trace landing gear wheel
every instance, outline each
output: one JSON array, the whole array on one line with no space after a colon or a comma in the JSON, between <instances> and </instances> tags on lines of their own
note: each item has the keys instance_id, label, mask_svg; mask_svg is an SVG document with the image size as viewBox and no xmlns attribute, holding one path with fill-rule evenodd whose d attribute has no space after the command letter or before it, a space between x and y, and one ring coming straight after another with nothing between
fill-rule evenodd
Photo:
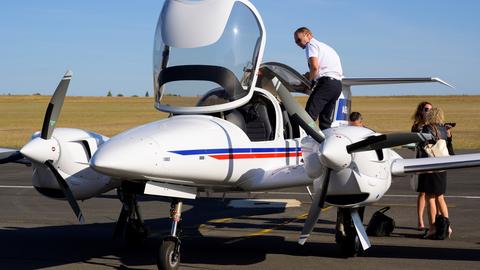
<instances>
[{"instance_id":1,"label":"landing gear wheel","mask_svg":"<svg viewBox=\"0 0 480 270\"><path fill-rule=\"evenodd\" d=\"M347 234L345 238L341 241L339 243L341 254L346 257L354 257L358 255L361 251L361 244L359 238L356 233L355 231L351 232L347 232Z\"/></svg>"},{"instance_id":2,"label":"landing gear wheel","mask_svg":"<svg viewBox=\"0 0 480 270\"><path fill-rule=\"evenodd\" d=\"M180 241L177 239L169 237L164 239L161 245L158 253L157 262L157 266L159 270L173 270L178 269L180 261Z\"/></svg>"},{"instance_id":3,"label":"landing gear wheel","mask_svg":"<svg viewBox=\"0 0 480 270\"><path fill-rule=\"evenodd\" d=\"M132 220L127 222L125 230L125 240L127 244L127 246L132 247L136 247L141 246L148 235L148 233L144 225L137 219L136 220Z\"/></svg>"},{"instance_id":4,"label":"landing gear wheel","mask_svg":"<svg viewBox=\"0 0 480 270\"><path fill-rule=\"evenodd\" d=\"M361 244L354 225L353 221L351 217L351 209L339 209L339 213L336 218L340 219L336 221L342 223L342 231L336 233L336 241L339 246L342 256L347 257L354 257L362 253L362 249Z\"/></svg>"}]
</instances>

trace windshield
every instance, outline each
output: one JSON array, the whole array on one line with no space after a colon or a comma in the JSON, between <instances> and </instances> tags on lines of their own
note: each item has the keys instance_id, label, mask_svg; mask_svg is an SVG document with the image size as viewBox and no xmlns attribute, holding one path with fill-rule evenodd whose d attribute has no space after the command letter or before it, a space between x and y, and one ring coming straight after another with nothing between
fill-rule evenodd
<instances>
[{"instance_id":1,"label":"windshield","mask_svg":"<svg viewBox=\"0 0 480 270\"><path fill-rule=\"evenodd\" d=\"M164 13L170 11L164 6L157 26L154 48L154 79L156 106L159 110L170 111L164 97L169 96L191 96L200 98L215 93L214 102L210 101L205 103L200 102L195 106L209 106L228 103L245 97L252 88L254 70L257 68L262 34L262 29L254 13L245 5L241 2L235 2L231 8L230 15L227 19L220 37L209 44L203 40L197 42L195 38L202 39L203 35L191 36L189 41L185 41L186 37L182 37L182 43L178 42L180 34L172 38L166 31L180 31L173 28L173 24L165 26L164 18L169 15ZM198 31L203 32L209 31L200 25L191 25L191 27L198 27ZM216 16L214 12L204 16ZM212 35L207 32L204 36ZM221 24L221 17L217 23ZM219 91L224 93L219 95Z\"/></svg>"}]
</instances>

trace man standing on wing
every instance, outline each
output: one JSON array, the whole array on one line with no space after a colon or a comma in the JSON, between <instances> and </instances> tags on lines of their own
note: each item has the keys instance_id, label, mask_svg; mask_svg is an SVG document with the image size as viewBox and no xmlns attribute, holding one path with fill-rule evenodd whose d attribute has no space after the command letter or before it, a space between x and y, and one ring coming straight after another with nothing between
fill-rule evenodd
<instances>
[{"instance_id":1,"label":"man standing on wing","mask_svg":"<svg viewBox=\"0 0 480 270\"><path fill-rule=\"evenodd\" d=\"M305 75L312 83L313 90L307 102L306 110L315 122L319 117L319 125L321 130L330 128L332 121L332 115L334 111L336 101L340 95L342 90L341 80L343 75L340 59L338 55L333 48L315 39L311 31L305 27L300 27L294 33L294 39L296 44L303 49L305 49L309 70Z\"/></svg>"}]
</instances>

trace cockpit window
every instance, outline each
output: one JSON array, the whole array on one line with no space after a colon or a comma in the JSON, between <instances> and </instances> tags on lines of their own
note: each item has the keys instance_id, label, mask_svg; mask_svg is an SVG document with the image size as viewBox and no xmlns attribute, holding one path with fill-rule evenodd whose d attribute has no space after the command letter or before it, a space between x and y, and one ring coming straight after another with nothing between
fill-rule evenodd
<instances>
[{"instance_id":1,"label":"cockpit window","mask_svg":"<svg viewBox=\"0 0 480 270\"><path fill-rule=\"evenodd\" d=\"M175 31L161 26L163 22L162 15L158 22L154 48L154 76L155 96L157 105L162 105L162 97L170 95L183 96L195 96L200 98L213 91L224 91L222 95L217 95L213 102L198 102L198 106L208 106L228 103L245 97L252 88L253 72L257 65L262 34L262 29L254 13L241 2L236 2L233 6L222 34L219 39L210 44L197 47L176 47L172 44L168 44L169 40L164 40L162 31Z\"/></svg>"}]
</instances>

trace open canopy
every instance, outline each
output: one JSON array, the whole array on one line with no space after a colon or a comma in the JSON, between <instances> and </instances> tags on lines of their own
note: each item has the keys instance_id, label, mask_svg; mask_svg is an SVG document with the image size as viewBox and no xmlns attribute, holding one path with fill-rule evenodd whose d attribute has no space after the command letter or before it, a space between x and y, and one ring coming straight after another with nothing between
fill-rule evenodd
<instances>
[{"instance_id":1,"label":"open canopy","mask_svg":"<svg viewBox=\"0 0 480 270\"><path fill-rule=\"evenodd\" d=\"M154 81L156 104L156 108L162 111L177 113L200 113L221 111L238 107L246 103L251 96L256 81L256 77L264 46L264 30L262 21L254 7L248 1L240 0L208 0L202 1L180 0L167 0L164 5L157 25L154 48ZM164 97L169 95L192 96L205 97L194 107L173 107L165 104ZM209 95L215 98L204 98Z\"/></svg>"}]
</instances>

